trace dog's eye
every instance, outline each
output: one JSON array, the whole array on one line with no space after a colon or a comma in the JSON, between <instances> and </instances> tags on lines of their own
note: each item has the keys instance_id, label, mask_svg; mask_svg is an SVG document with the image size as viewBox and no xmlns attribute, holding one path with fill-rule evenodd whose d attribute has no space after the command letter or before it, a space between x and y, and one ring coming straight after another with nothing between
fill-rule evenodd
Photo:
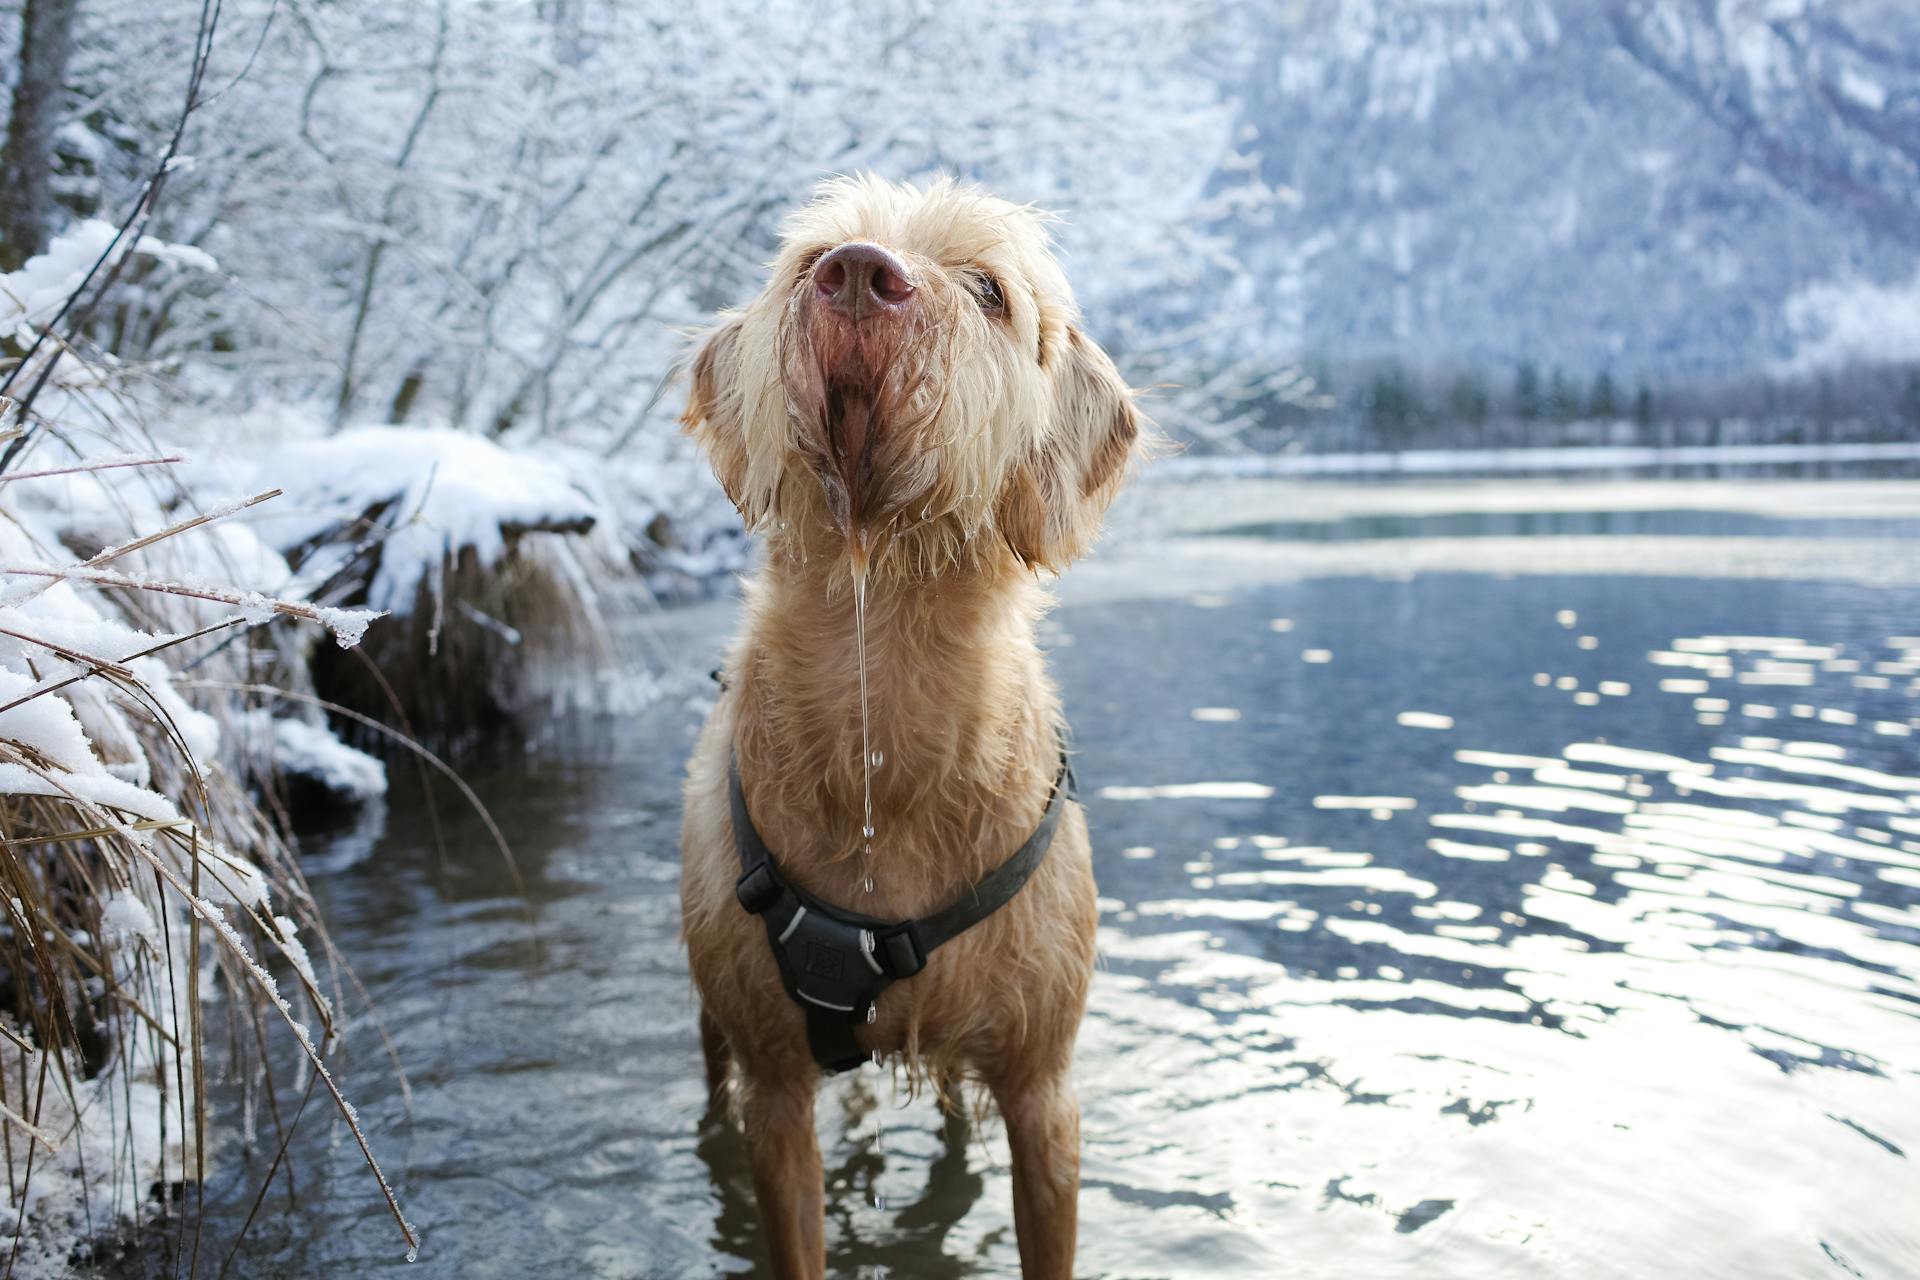
<instances>
[{"instance_id":1,"label":"dog's eye","mask_svg":"<svg viewBox=\"0 0 1920 1280\"><path fill-rule=\"evenodd\" d=\"M1006 304L999 283L991 274L979 272L973 275L972 287L975 297L982 309L990 313L1004 312Z\"/></svg>"}]
</instances>

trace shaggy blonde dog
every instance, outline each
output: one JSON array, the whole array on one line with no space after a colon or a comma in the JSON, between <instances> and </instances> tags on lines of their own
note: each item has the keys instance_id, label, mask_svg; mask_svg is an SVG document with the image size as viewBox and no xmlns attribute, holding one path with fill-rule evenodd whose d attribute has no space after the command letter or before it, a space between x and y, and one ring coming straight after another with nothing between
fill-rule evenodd
<instances>
[{"instance_id":1,"label":"shaggy blonde dog","mask_svg":"<svg viewBox=\"0 0 1920 1280\"><path fill-rule=\"evenodd\" d=\"M735 899L741 864L730 814L729 759L736 761L750 817L788 880L831 904L892 921L924 916L961 898L1035 832L1059 770L1063 716L1033 633L1048 600L1039 572L1060 570L1087 548L1136 448L1142 425L1131 394L1104 353L1080 331L1076 306L1036 212L944 180L926 189L865 179L829 181L789 222L765 291L711 332L695 360L685 421L749 528L764 536L764 565L747 588L745 629L727 659L723 691L688 765L683 833L682 909L711 1088L718 1099L732 1078L751 1151L755 1191L778 1275L824 1275L822 1166L812 1119L818 1078L799 1009L786 993L763 924ZM932 954L924 971L884 992L858 1046L901 1062L916 1079L984 1082L1005 1120L1012 1156L1018 1245L1026 1277L1069 1277L1077 1234L1078 1116L1069 1067L1094 961L1096 895L1084 815L1069 803L1044 861L1010 903ZM866 742L855 584L864 581Z\"/></svg>"}]
</instances>

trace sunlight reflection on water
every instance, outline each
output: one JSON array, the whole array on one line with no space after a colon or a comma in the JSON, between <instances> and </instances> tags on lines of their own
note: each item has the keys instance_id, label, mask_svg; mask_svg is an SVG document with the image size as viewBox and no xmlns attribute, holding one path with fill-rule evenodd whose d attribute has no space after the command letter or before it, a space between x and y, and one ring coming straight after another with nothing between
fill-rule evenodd
<instances>
[{"instance_id":1,"label":"sunlight reflection on water","mask_svg":"<svg viewBox=\"0 0 1920 1280\"><path fill-rule=\"evenodd\" d=\"M1708 634L1665 637L1644 652L1539 680L1522 663L1435 673L1418 687L1422 707L1441 707L1454 682L1513 685L1492 718L1463 706L1453 733L1423 713L1362 706L1365 741L1351 744L1353 719L1266 715L1355 750L1358 779L1426 785L1413 797L1322 792L1310 798L1326 818L1303 828L1295 797L1280 789L1277 834L1208 839L1180 885L1130 897L1112 878L1103 949L1111 964L1085 1057L1125 1104L1103 1106L1109 1178L1128 1186L1225 1192L1177 1232L1164 1220L1098 1256L1102 1272L1197 1274L1196 1257L1220 1271L1386 1275L1435 1264L1450 1274L1815 1274L1852 1267L1899 1273L1917 1261L1914 1078L1920 1071L1920 777L1885 751L1914 726L1913 650L1896 638L1802 639ZM1693 695L1751 685L1791 684L1794 701L1778 705ZM1643 664L1699 670L1702 688L1648 685ZM1214 829L1240 831L1260 813L1209 812ZM1580 655L1605 653L1608 627L1588 616L1595 642L1569 646ZM1578 696L1599 677L1614 712ZM1542 750L1548 725L1587 731ZM1132 783L1123 794L1161 794L1178 783ZM1421 753L1416 736L1447 741L1444 758ZM1205 1173L1182 1134L1204 1135ZM1142 824L1165 846L1178 825ZM1329 820L1354 844L1327 847ZM1290 743L1277 754L1298 767L1304 747Z\"/></svg>"},{"instance_id":2,"label":"sunlight reflection on water","mask_svg":"<svg viewBox=\"0 0 1920 1280\"><path fill-rule=\"evenodd\" d=\"M1075 732L1101 884L1101 967L1078 1058L1085 1147L1080 1273L1119 1276L1902 1275L1920 1268L1920 763L1912 730L1920 725L1920 588L1840 582L1430 572L1249 583L1240 564L1227 586L1141 599L1101 587L1048 624ZM370 1050L349 1078L428 1243L411 1275L526 1274L562 1257L606 1277L751 1271L758 1238L738 1135L700 1127L699 1065L673 899L678 769L708 692L691 677L681 725L622 731L607 749L510 759L483 777L540 899L539 950L466 819L447 813L451 865L439 867L422 818L402 802L374 855L318 882L342 950L358 958L414 1083L411 1117ZM1005 1145L996 1129L955 1142L925 1099L895 1107L876 1072L824 1090L820 1108L834 1274L1016 1275ZM389 1262L378 1240L351 1228L368 1210L357 1168L317 1130L304 1155L300 1211L242 1249L257 1274L365 1274ZM244 1215L252 1185L234 1182L226 1228ZM718 645L722 616L686 646Z\"/></svg>"}]
</instances>

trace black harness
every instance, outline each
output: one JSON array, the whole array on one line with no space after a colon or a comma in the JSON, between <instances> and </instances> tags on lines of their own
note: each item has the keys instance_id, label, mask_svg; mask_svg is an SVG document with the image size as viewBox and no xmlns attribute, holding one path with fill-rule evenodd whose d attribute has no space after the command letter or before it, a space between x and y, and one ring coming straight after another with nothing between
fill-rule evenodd
<instances>
[{"instance_id":1,"label":"black harness","mask_svg":"<svg viewBox=\"0 0 1920 1280\"><path fill-rule=\"evenodd\" d=\"M1063 747L1060 767L1045 811L1035 831L1013 855L974 885L970 894L929 916L893 923L833 906L787 881L750 819L736 761L730 761L729 777L732 823L743 870L735 890L744 909L763 918L785 989L804 1014L808 1045L816 1061L830 1072L849 1071L867 1058L855 1038L858 1026L875 1020L875 1000L889 985L920 973L933 950L980 922L1013 898L1045 859L1067 799L1074 798L1075 782Z\"/></svg>"}]
</instances>

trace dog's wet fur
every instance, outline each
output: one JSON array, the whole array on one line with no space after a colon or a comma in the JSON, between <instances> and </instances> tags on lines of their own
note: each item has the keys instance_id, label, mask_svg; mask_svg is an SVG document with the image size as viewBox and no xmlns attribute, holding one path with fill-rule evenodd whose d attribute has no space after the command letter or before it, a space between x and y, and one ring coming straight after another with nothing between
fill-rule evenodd
<instances>
[{"instance_id":1,"label":"dog's wet fur","mask_svg":"<svg viewBox=\"0 0 1920 1280\"><path fill-rule=\"evenodd\" d=\"M1049 599L1040 580L1086 550L1139 445L1144 421L1110 360L1082 331L1041 214L947 180L921 188L865 178L831 180L790 220L765 290L707 334L694 362L685 422L765 553L746 591L745 626L727 658L725 686L687 767L681 905L711 1090L738 1105L774 1271L783 1278L824 1276L822 1168L812 1116L820 1073L808 1052L802 1014L785 993L762 923L734 898L740 867L729 816L728 760L736 757L751 813L788 879L832 903L891 920L925 915L953 901L1027 839L1043 813L1058 766L1063 716L1033 633ZM1084 814L1070 804L1043 865L1012 902L934 954L924 972L887 990L859 1040L918 1084L933 1081L951 1106L955 1081L983 1083L1008 1127L1019 1250L1026 1277L1069 1277L1075 1246L1079 1124L1069 1066L1093 968L1097 904ZM857 562L868 572L866 645L873 745L885 762L872 773L874 891L864 892L862 745L852 586ZM845 263L871 274L873 294L847 302Z\"/></svg>"}]
</instances>

